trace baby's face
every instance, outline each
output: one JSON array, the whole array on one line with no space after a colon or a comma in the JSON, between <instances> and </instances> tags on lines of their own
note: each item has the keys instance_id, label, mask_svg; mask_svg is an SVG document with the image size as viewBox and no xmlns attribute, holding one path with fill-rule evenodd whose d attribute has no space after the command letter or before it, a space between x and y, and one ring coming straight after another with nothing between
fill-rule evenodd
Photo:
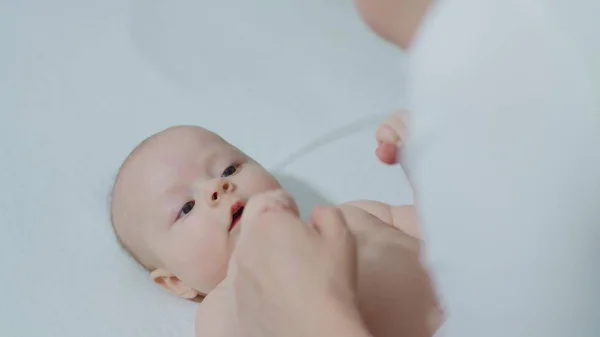
<instances>
[{"instance_id":1,"label":"baby's face","mask_svg":"<svg viewBox=\"0 0 600 337\"><path fill-rule=\"evenodd\" d=\"M150 139L137 150L122 170L115 192L119 202L114 208L115 225L124 244L137 253L142 261L154 270L152 276L156 282L183 297L194 297L194 291L206 294L225 278L229 258L239 234L239 219L247 200L255 194L280 188L279 183L268 171L242 152L213 133L197 127L177 127L165 131Z\"/></svg>"}]
</instances>

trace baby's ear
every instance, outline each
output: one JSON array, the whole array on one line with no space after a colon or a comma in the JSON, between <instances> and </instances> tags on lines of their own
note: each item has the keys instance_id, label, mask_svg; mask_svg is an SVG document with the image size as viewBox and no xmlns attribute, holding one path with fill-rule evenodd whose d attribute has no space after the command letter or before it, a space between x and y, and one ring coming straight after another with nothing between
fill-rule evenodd
<instances>
[{"instance_id":1,"label":"baby's ear","mask_svg":"<svg viewBox=\"0 0 600 337\"><path fill-rule=\"evenodd\" d=\"M187 299L194 299L200 294L195 290L186 285L186 284L177 277L170 272L162 268L159 268L151 272L150 277L154 282L162 287L166 290L175 295Z\"/></svg>"}]
</instances>

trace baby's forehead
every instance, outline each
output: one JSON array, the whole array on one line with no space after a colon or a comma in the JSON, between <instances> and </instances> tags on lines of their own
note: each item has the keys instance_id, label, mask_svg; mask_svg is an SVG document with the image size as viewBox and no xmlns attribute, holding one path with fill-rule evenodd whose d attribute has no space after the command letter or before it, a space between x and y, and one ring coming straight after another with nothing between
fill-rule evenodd
<instances>
[{"instance_id":1,"label":"baby's forehead","mask_svg":"<svg viewBox=\"0 0 600 337\"><path fill-rule=\"evenodd\" d=\"M162 131L150 137L141 144L134 152L142 152L143 150L154 149L166 150L170 152L179 148L202 148L214 144L228 144L225 140L215 133L204 128L193 126L175 126Z\"/></svg>"},{"instance_id":2,"label":"baby's forehead","mask_svg":"<svg viewBox=\"0 0 600 337\"><path fill-rule=\"evenodd\" d=\"M212 152L218 153L230 147L228 143L218 135L213 132L199 127L189 126L177 126L165 130L154 135L146 140L132 152L128 161L122 169L124 177L129 176L143 180L147 180L152 177L155 178L161 174L170 174L181 173L186 167L200 165L207 159L206 155Z\"/></svg>"},{"instance_id":3,"label":"baby's forehead","mask_svg":"<svg viewBox=\"0 0 600 337\"><path fill-rule=\"evenodd\" d=\"M137 149L133 151L128 166L135 171L144 171L153 170L162 166L167 166L173 168L189 165L193 163L198 164L208 159L206 155L212 152L223 153L232 146L217 134L208 130L198 127L176 127L170 128L149 138L140 145Z\"/></svg>"},{"instance_id":4,"label":"baby's forehead","mask_svg":"<svg viewBox=\"0 0 600 337\"><path fill-rule=\"evenodd\" d=\"M153 195L171 180L184 172L186 167L201 165L204 158L203 154L212 149L217 150L223 146L228 146L228 143L215 133L199 127L185 126L179 126L170 128L151 136L134 149L121 168L115 186L114 192L115 204L121 204L125 209L138 206L134 205Z\"/></svg>"}]
</instances>

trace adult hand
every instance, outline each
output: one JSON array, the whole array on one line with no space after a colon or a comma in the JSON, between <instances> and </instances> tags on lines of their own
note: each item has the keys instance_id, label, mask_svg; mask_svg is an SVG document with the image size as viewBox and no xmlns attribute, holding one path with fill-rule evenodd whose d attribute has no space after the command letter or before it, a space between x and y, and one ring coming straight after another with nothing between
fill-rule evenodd
<instances>
[{"instance_id":1,"label":"adult hand","mask_svg":"<svg viewBox=\"0 0 600 337\"><path fill-rule=\"evenodd\" d=\"M231 279L235 306L241 329L248 337L263 337L368 336L355 303L356 289L356 249L354 239L348 230L342 214L335 208L323 208L315 210L311 217L311 226L306 226L291 209L281 192L279 197L270 196L251 199L248 206L253 211L242 220L242 231L232 258L228 275Z\"/></svg>"}]
</instances>

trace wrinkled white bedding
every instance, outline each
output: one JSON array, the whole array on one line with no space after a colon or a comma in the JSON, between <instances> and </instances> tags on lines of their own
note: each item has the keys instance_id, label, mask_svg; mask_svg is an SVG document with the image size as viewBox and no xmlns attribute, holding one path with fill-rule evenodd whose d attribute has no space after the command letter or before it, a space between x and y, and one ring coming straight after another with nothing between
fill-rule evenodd
<instances>
[{"instance_id":1,"label":"wrinkled white bedding","mask_svg":"<svg viewBox=\"0 0 600 337\"><path fill-rule=\"evenodd\" d=\"M157 290L116 246L108 220L108 199L111 183L122 160L135 145L150 134L173 124L197 124L213 129L269 167L317 137L367 115L391 111L403 105L402 55L369 33L356 16L350 0L201 1L197 0L17 1L0 1L0 215L0 262L3 269L0 284L0 336L73 337L119 336L138 337L193 336L193 305L170 297ZM289 165L279 176L298 198L305 211L318 201L339 202L360 198L369 198L408 204L411 198L406 181L399 181L396 168L385 168L375 160L372 124L363 131L327 145Z\"/></svg>"}]
</instances>

